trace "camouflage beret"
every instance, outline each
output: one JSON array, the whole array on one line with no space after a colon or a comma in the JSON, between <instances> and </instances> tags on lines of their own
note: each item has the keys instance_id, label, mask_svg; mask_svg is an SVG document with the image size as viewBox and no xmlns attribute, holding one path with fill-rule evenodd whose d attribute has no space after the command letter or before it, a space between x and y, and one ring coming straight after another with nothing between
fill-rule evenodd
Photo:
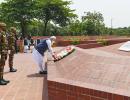
<instances>
[{"instance_id":1,"label":"camouflage beret","mask_svg":"<svg viewBox=\"0 0 130 100\"><path fill-rule=\"evenodd\" d=\"M0 27L6 27L6 24L2 22L0 22Z\"/></svg>"}]
</instances>

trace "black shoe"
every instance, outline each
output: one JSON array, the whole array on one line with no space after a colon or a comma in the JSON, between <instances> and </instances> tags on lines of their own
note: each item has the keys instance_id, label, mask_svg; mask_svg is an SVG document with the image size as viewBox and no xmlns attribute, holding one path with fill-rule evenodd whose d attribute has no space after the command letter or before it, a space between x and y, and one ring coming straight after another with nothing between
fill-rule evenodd
<instances>
[{"instance_id":1,"label":"black shoe","mask_svg":"<svg viewBox=\"0 0 130 100\"><path fill-rule=\"evenodd\" d=\"M4 82L9 83L11 81L8 80L2 79Z\"/></svg>"},{"instance_id":2,"label":"black shoe","mask_svg":"<svg viewBox=\"0 0 130 100\"><path fill-rule=\"evenodd\" d=\"M47 71L40 71L39 74L47 74Z\"/></svg>"},{"instance_id":3,"label":"black shoe","mask_svg":"<svg viewBox=\"0 0 130 100\"><path fill-rule=\"evenodd\" d=\"M3 79L0 79L0 85L7 85L7 82L4 82Z\"/></svg>"},{"instance_id":4,"label":"black shoe","mask_svg":"<svg viewBox=\"0 0 130 100\"><path fill-rule=\"evenodd\" d=\"M17 72L17 69L12 68L11 67L10 72Z\"/></svg>"}]
</instances>

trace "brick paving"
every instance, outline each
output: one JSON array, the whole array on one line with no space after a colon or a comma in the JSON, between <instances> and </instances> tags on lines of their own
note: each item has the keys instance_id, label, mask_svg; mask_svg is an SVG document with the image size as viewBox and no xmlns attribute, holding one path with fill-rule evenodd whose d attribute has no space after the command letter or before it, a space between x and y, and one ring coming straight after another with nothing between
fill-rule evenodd
<instances>
[{"instance_id":1,"label":"brick paving","mask_svg":"<svg viewBox=\"0 0 130 100\"><path fill-rule=\"evenodd\" d=\"M47 95L47 76L45 75L39 75L37 72L37 66L34 62L31 53L25 53L21 54L17 54L15 55L14 64L15 68L19 69L18 70L16 73L12 73L8 72L9 68L8 67L8 62L6 62L4 78L10 80L10 83L8 85L4 86L0 86L0 100L48 100Z\"/></svg>"}]
</instances>

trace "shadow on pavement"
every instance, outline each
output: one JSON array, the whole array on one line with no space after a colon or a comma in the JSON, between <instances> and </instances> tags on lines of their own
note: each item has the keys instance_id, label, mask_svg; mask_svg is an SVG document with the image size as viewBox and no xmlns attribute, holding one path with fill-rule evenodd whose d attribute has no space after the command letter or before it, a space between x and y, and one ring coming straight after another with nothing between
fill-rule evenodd
<instances>
[{"instance_id":1,"label":"shadow on pavement","mask_svg":"<svg viewBox=\"0 0 130 100\"><path fill-rule=\"evenodd\" d=\"M26 76L30 78L37 77L42 77L47 76L42 74L36 73L32 74Z\"/></svg>"},{"instance_id":2,"label":"shadow on pavement","mask_svg":"<svg viewBox=\"0 0 130 100\"><path fill-rule=\"evenodd\" d=\"M12 72L7 71L9 72L4 72L4 74L7 74Z\"/></svg>"}]
</instances>

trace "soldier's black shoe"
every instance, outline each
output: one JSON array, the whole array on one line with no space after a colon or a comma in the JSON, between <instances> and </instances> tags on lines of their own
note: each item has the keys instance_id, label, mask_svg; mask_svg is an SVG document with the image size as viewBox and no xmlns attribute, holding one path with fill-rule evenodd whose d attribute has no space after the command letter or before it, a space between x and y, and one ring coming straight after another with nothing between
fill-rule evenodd
<instances>
[{"instance_id":1,"label":"soldier's black shoe","mask_svg":"<svg viewBox=\"0 0 130 100\"><path fill-rule=\"evenodd\" d=\"M47 74L47 71L39 71L39 74Z\"/></svg>"},{"instance_id":2,"label":"soldier's black shoe","mask_svg":"<svg viewBox=\"0 0 130 100\"><path fill-rule=\"evenodd\" d=\"M7 82L4 82L3 79L0 79L0 85L7 85Z\"/></svg>"},{"instance_id":3,"label":"soldier's black shoe","mask_svg":"<svg viewBox=\"0 0 130 100\"><path fill-rule=\"evenodd\" d=\"M3 79L4 82L9 83L11 81Z\"/></svg>"},{"instance_id":4,"label":"soldier's black shoe","mask_svg":"<svg viewBox=\"0 0 130 100\"><path fill-rule=\"evenodd\" d=\"M11 68L10 67L10 72L17 72L17 69Z\"/></svg>"}]
</instances>

